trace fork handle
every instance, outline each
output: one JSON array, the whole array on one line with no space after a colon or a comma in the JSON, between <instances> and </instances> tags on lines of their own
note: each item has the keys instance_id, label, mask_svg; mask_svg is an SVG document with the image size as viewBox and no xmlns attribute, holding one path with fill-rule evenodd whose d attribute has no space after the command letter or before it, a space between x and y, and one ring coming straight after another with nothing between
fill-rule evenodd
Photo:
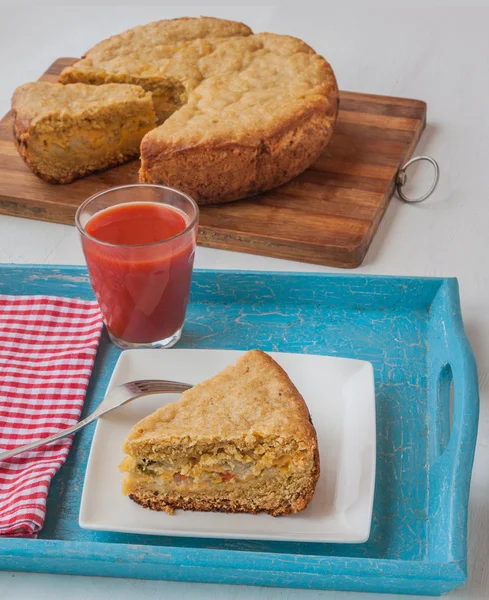
<instances>
[{"instance_id":1,"label":"fork handle","mask_svg":"<svg viewBox=\"0 0 489 600\"><path fill-rule=\"evenodd\" d=\"M124 398L115 405L107 405L106 402L102 402L95 411L76 424L68 428L62 430L51 436L37 440L29 444L15 448L6 452L0 453L0 462L7 459L22 453L56 441L72 434L84 427L105 414L122 405L141 396L160 393L175 393L185 391L192 387L192 385L174 382L158 381L160 383L171 384L171 388L161 389L150 389L140 390L137 394ZM143 382L133 382L137 384Z\"/></svg>"},{"instance_id":2,"label":"fork handle","mask_svg":"<svg viewBox=\"0 0 489 600\"><path fill-rule=\"evenodd\" d=\"M95 420L99 416L96 411L76 424L68 428L62 430L57 433L45 438L42 438L33 442L2 453L0 453L0 461L2 461L27 451L32 450L44 445L49 444L72 434Z\"/></svg>"}]
</instances>

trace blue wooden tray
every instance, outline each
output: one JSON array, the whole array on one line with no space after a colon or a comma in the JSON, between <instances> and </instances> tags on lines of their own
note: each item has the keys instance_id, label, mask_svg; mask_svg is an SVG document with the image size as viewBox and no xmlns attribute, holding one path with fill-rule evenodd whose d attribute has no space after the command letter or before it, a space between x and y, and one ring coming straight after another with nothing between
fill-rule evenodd
<instances>
[{"instance_id":1,"label":"blue wooden tray","mask_svg":"<svg viewBox=\"0 0 489 600\"><path fill-rule=\"evenodd\" d=\"M214 540L133 535L81 530L78 525L79 504L93 426L76 435L69 458L51 484L45 527L37 540L0 539L0 568L9 570L344 590L440 595L462 584L466 579L467 506L478 419L478 387L476 365L462 325L457 280L260 272L196 271L193 282L192 297L181 347L245 349L255 347L269 350L337 355L371 361L375 367L378 430L377 475L372 531L368 543L357 545ZM0 268L0 294L49 294L93 298L84 267L4 266ZM103 336L85 406L86 414L100 403L119 353ZM454 383L453 420L450 408L450 385Z\"/></svg>"}]
</instances>

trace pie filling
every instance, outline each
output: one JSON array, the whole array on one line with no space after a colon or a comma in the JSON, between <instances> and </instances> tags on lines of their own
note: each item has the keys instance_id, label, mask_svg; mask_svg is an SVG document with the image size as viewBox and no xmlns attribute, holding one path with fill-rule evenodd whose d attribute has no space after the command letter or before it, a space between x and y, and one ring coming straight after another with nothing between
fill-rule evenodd
<instances>
[{"instance_id":1,"label":"pie filling","mask_svg":"<svg viewBox=\"0 0 489 600\"><path fill-rule=\"evenodd\" d=\"M282 456L265 465L258 463L245 463L231 460L212 464L181 465L177 467L163 461L154 461L143 458L135 459L127 456L120 465L120 470L128 473L131 478L141 481L149 481L162 485L168 482L172 482L177 485L190 485L203 483L208 484L214 484L246 482L256 478L271 478L280 473L286 474L290 471L294 457Z\"/></svg>"}]
</instances>

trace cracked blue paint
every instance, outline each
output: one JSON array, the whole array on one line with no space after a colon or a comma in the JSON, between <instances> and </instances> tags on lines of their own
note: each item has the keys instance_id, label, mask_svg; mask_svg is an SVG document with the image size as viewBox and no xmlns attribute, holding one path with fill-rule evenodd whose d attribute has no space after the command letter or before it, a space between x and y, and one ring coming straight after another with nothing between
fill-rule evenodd
<instances>
[{"instance_id":1,"label":"cracked blue paint","mask_svg":"<svg viewBox=\"0 0 489 600\"><path fill-rule=\"evenodd\" d=\"M371 537L362 545L318 544L214 540L147 536L86 531L78 527L79 501L94 426L76 435L68 460L53 481L49 493L45 526L37 540L0 539L0 568L16 570L327 589L440 595L464 583L466 570L467 505L478 418L477 370L461 324L457 280L339 275L213 271L195 271L186 324L180 347L245 349L259 347L266 351L285 351L359 358L372 362L375 370L377 413L377 477ZM0 266L2 293L52 294L92 298L92 292L83 267ZM119 354L103 335L84 410L86 415L100 402ZM440 378L450 364L455 386L454 422L450 435L446 400L438 392L449 388Z\"/></svg>"}]
</instances>

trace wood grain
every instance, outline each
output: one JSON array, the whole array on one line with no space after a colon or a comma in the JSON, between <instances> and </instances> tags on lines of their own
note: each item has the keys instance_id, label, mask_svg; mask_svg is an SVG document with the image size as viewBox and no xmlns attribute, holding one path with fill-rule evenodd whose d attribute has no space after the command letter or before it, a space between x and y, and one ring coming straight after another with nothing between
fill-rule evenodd
<instances>
[{"instance_id":1,"label":"wood grain","mask_svg":"<svg viewBox=\"0 0 489 600\"><path fill-rule=\"evenodd\" d=\"M399 168L411 155L425 127L426 104L422 101L341 91L338 121L332 140L316 163L301 175L285 185L255 197L234 203L202 207L198 240L200 245L338 267L353 268L361 265L394 190L395 177ZM138 182L139 160L107 171L93 175L68 185L53 185L43 182L30 172L18 155L12 141L10 118L8 114L0 123L0 213L54 222L73 224L77 206L90 195L113 186ZM54 82L62 69L75 59L61 58L54 62L41 79Z\"/></svg>"}]
</instances>

